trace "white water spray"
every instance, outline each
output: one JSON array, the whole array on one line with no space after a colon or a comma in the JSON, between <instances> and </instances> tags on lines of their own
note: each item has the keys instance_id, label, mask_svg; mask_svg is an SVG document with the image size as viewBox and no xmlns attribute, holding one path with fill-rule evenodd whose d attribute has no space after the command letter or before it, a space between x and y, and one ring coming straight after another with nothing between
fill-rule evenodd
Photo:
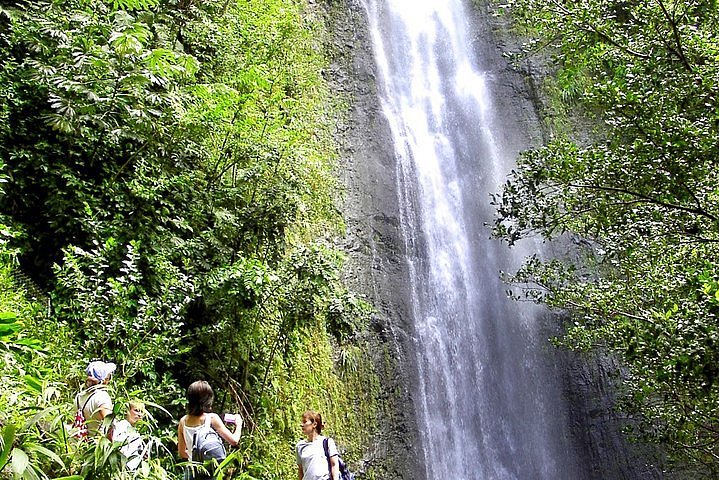
<instances>
[{"instance_id":1,"label":"white water spray","mask_svg":"<svg viewBox=\"0 0 719 480\"><path fill-rule=\"evenodd\" d=\"M473 52L467 11L461 0L363 0L368 16L379 75L380 99L394 139L403 232L408 249L419 384L415 395L427 480L585 479L568 435L566 409L549 359L550 345L536 333L539 311L507 300L497 271L517 265L507 249L490 239L484 223L491 219L490 192L497 190L513 160L499 140L497 116L491 101L492 75L481 70Z\"/></svg>"}]
</instances>

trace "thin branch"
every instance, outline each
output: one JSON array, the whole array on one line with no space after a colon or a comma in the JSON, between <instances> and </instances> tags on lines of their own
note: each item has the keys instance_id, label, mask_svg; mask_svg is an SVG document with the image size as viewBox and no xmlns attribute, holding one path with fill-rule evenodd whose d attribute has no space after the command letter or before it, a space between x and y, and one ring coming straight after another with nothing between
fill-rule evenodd
<instances>
[{"instance_id":1,"label":"thin branch","mask_svg":"<svg viewBox=\"0 0 719 480\"><path fill-rule=\"evenodd\" d=\"M210 177L211 181L209 182L212 183L222 177L222 173L218 175L217 170L222 160L228 156L227 145L229 139L233 132L231 127L233 127L241 111L242 107L240 104L236 108L231 121L230 121L225 135L223 140L222 145L219 150L221 153L212 169L212 173Z\"/></svg>"},{"instance_id":2,"label":"thin branch","mask_svg":"<svg viewBox=\"0 0 719 480\"><path fill-rule=\"evenodd\" d=\"M719 441L719 430L718 430L707 425L702 423L703 424L698 424L699 428L707 431L715 435L715 439L710 443L715 444Z\"/></svg>"},{"instance_id":3,"label":"thin branch","mask_svg":"<svg viewBox=\"0 0 719 480\"><path fill-rule=\"evenodd\" d=\"M679 243L684 245L699 244L706 244L719 243L719 239L713 239L704 237L694 234L687 234L685 235L691 237L695 240L687 241L681 241L684 239L684 235L679 239Z\"/></svg>"},{"instance_id":4,"label":"thin branch","mask_svg":"<svg viewBox=\"0 0 719 480\"><path fill-rule=\"evenodd\" d=\"M719 455L706 448L710 445L691 445L681 442L677 442L677 444L686 449L691 450L700 450L706 454L710 455L712 457L717 460L719 460Z\"/></svg>"},{"instance_id":5,"label":"thin branch","mask_svg":"<svg viewBox=\"0 0 719 480\"><path fill-rule=\"evenodd\" d=\"M633 191L625 188L600 186L584 184L570 184L567 186L578 188L592 190L596 190L608 192L623 193L634 196L647 202L668 208L687 212L708 218L714 222L718 221L719 218L703 209L699 208L692 208L663 201L638 192Z\"/></svg>"},{"instance_id":6,"label":"thin branch","mask_svg":"<svg viewBox=\"0 0 719 480\"><path fill-rule=\"evenodd\" d=\"M694 70L685 55L680 34L679 32L677 23L675 19L667 10L662 0L656 0L661 9L671 28L673 37L676 45L676 49L670 49L670 51L676 55L684 66L690 73Z\"/></svg>"},{"instance_id":7,"label":"thin branch","mask_svg":"<svg viewBox=\"0 0 719 480\"><path fill-rule=\"evenodd\" d=\"M578 309L587 311L604 316L608 314L610 316L621 316L639 321L653 325L655 324L652 320L632 314L626 312L618 311L604 312L597 308L579 304L570 300L566 302L567 304L574 307Z\"/></svg>"},{"instance_id":8,"label":"thin branch","mask_svg":"<svg viewBox=\"0 0 719 480\"><path fill-rule=\"evenodd\" d=\"M120 167L115 173L112 181L115 182L120 174L126 167L129 164L148 146L149 142L145 142L139 148L134 151Z\"/></svg>"},{"instance_id":9,"label":"thin branch","mask_svg":"<svg viewBox=\"0 0 719 480\"><path fill-rule=\"evenodd\" d=\"M651 58L650 55L635 51L627 46L621 44L607 34L603 32L596 26L584 20L576 21L572 11L560 4L557 0L553 0L553 4L558 8L558 13L571 19L572 23L579 29L593 33L606 43L610 44L625 53L644 60Z\"/></svg>"}]
</instances>

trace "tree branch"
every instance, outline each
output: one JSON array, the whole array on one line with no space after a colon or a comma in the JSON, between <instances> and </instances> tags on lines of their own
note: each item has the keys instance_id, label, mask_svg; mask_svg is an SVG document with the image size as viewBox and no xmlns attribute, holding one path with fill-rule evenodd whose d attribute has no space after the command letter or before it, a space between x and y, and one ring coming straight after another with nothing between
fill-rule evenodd
<instances>
[{"instance_id":1,"label":"tree branch","mask_svg":"<svg viewBox=\"0 0 719 480\"><path fill-rule=\"evenodd\" d=\"M680 34L679 32L677 23L675 19L667 10L662 0L656 0L661 9L670 26L676 47L676 49L669 48L669 51L675 54L683 65L690 73L694 70L685 55Z\"/></svg>"},{"instance_id":2,"label":"tree branch","mask_svg":"<svg viewBox=\"0 0 719 480\"><path fill-rule=\"evenodd\" d=\"M616 316L621 316L653 325L656 325L652 320L632 314L626 312L618 311L603 312L603 311L597 308L586 305L579 304L568 299L565 303L569 305L578 309L587 311L604 316L608 315L613 317Z\"/></svg>"},{"instance_id":3,"label":"tree branch","mask_svg":"<svg viewBox=\"0 0 719 480\"><path fill-rule=\"evenodd\" d=\"M606 43L611 45L617 48L623 52L632 56L645 60L649 59L650 55L635 51L627 46L621 44L607 34L601 31L599 28L585 20L576 21L572 11L560 4L557 0L553 0L553 4L558 8L560 15L570 18L573 25L579 29L584 31L593 33Z\"/></svg>"},{"instance_id":4,"label":"tree branch","mask_svg":"<svg viewBox=\"0 0 719 480\"><path fill-rule=\"evenodd\" d=\"M569 187L592 190L596 190L608 192L623 193L630 195L656 205L671 209L683 211L705 217L715 222L719 220L716 216L701 208L693 208L662 201L644 194L630 190L625 188L601 186L584 184L568 184Z\"/></svg>"}]
</instances>

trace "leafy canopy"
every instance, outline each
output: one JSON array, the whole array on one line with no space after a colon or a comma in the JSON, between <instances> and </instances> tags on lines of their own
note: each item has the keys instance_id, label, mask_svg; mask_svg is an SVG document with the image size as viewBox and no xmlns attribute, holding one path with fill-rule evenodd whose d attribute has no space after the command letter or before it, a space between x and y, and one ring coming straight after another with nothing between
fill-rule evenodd
<instances>
[{"instance_id":1,"label":"leafy canopy","mask_svg":"<svg viewBox=\"0 0 719 480\"><path fill-rule=\"evenodd\" d=\"M592 120L591 140L567 127L545 146L524 153L496 201L495 233L512 243L535 233L568 246L566 255L552 261L529 260L514 280L533 285L528 294L534 299L573 313L564 343L575 348L603 347L618 354L628 368L625 409L643 417L645 428L636 433L667 446L676 461L712 478L718 473L719 375L719 299L717 295L719 239L719 173L716 167L719 156L719 119L717 105L719 90L719 47L716 34L719 15L716 2L654 0L650 2L603 0L572 2L560 0L513 0L504 4L534 37L523 52L528 55L544 47L553 52L559 72L555 81L566 112L577 111Z\"/></svg>"},{"instance_id":2,"label":"leafy canopy","mask_svg":"<svg viewBox=\"0 0 719 480\"><path fill-rule=\"evenodd\" d=\"M69 440L64 428L86 361L99 357L120 365L113 386L117 414L122 416L124 399L140 397L155 406L150 430L169 451L160 449L140 474L146 478L175 478L175 423L183 411L184 387L198 378L208 379L216 390L215 410L237 412L245 418L246 432L242 446L232 457L225 475L243 478L289 479L297 473L290 444L299 436L295 424L304 408L320 409L337 429L332 434L349 446L349 456L357 458L369 432L364 420L373 418L376 384L371 367L356 344L371 310L341 282L342 256L332 247L343 226L334 205L338 188L333 176L333 102L321 73L325 65L321 21L314 6L296 0L204 1L112 0L31 0L0 6L0 161L0 283L9 293L0 299L0 339L7 362L1 364L0 467L22 478L121 478L122 457L109 441L84 447Z\"/></svg>"}]
</instances>

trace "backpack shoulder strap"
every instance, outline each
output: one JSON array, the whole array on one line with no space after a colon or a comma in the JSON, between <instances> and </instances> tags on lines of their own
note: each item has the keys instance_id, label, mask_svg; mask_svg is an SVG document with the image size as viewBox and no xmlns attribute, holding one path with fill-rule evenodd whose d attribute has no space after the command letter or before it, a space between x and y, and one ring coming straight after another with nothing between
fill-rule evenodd
<instances>
[{"instance_id":1,"label":"backpack shoulder strap","mask_svg":"<svg viewBox=\"0 0 719 480\"><path fill-rule=\"evenodd\" d=\"M203 438L207 436L210 432L214 431L212 427L212 421L210 415L211 414L206 414L205 418L202 425L197 429L197 434Z\"/></svg>"},{"instance_id":2,"label":"backpack shoulder strap","mask_svg":"<svg viewBox=\"0 0 719 480\"><path fill-rule=\"evenodd\" d=\"M211 423L211 419L208 413L206 416L202 424L196 428L193 433L192 444L191 448L192 450L191 456L196 452L201 455L199 444L212 428ZM199 461L199 458L192 458L192 461Z\"/></svg>"},{"instance_id":3,"label":"backpack shoulder strap","mask_svg":"<svg viewBox=\"0 0 719 480\"><path fill-rule=\"evenodd\" d=\"M330 456L329 451L329 440L326 436L323 440L323 447L327 461L328 465L328 470L330 475L330 479L332 479L332 472Z\"/></svg>"},{"instance_id":4,"label":"backpack shoulder strap","mask_svg":"<svg viewBox=\"0 0 719 480\"><path fill-rule=\"evenodd\" d=\"M91 398L94 396L97 391L93 391L88 397L85 401L82 407L82 410L84 416L84 411ZM75 399L76 401L77 408L80 409L79 404L79 396Z\"/></svg>"}]
</instances>

